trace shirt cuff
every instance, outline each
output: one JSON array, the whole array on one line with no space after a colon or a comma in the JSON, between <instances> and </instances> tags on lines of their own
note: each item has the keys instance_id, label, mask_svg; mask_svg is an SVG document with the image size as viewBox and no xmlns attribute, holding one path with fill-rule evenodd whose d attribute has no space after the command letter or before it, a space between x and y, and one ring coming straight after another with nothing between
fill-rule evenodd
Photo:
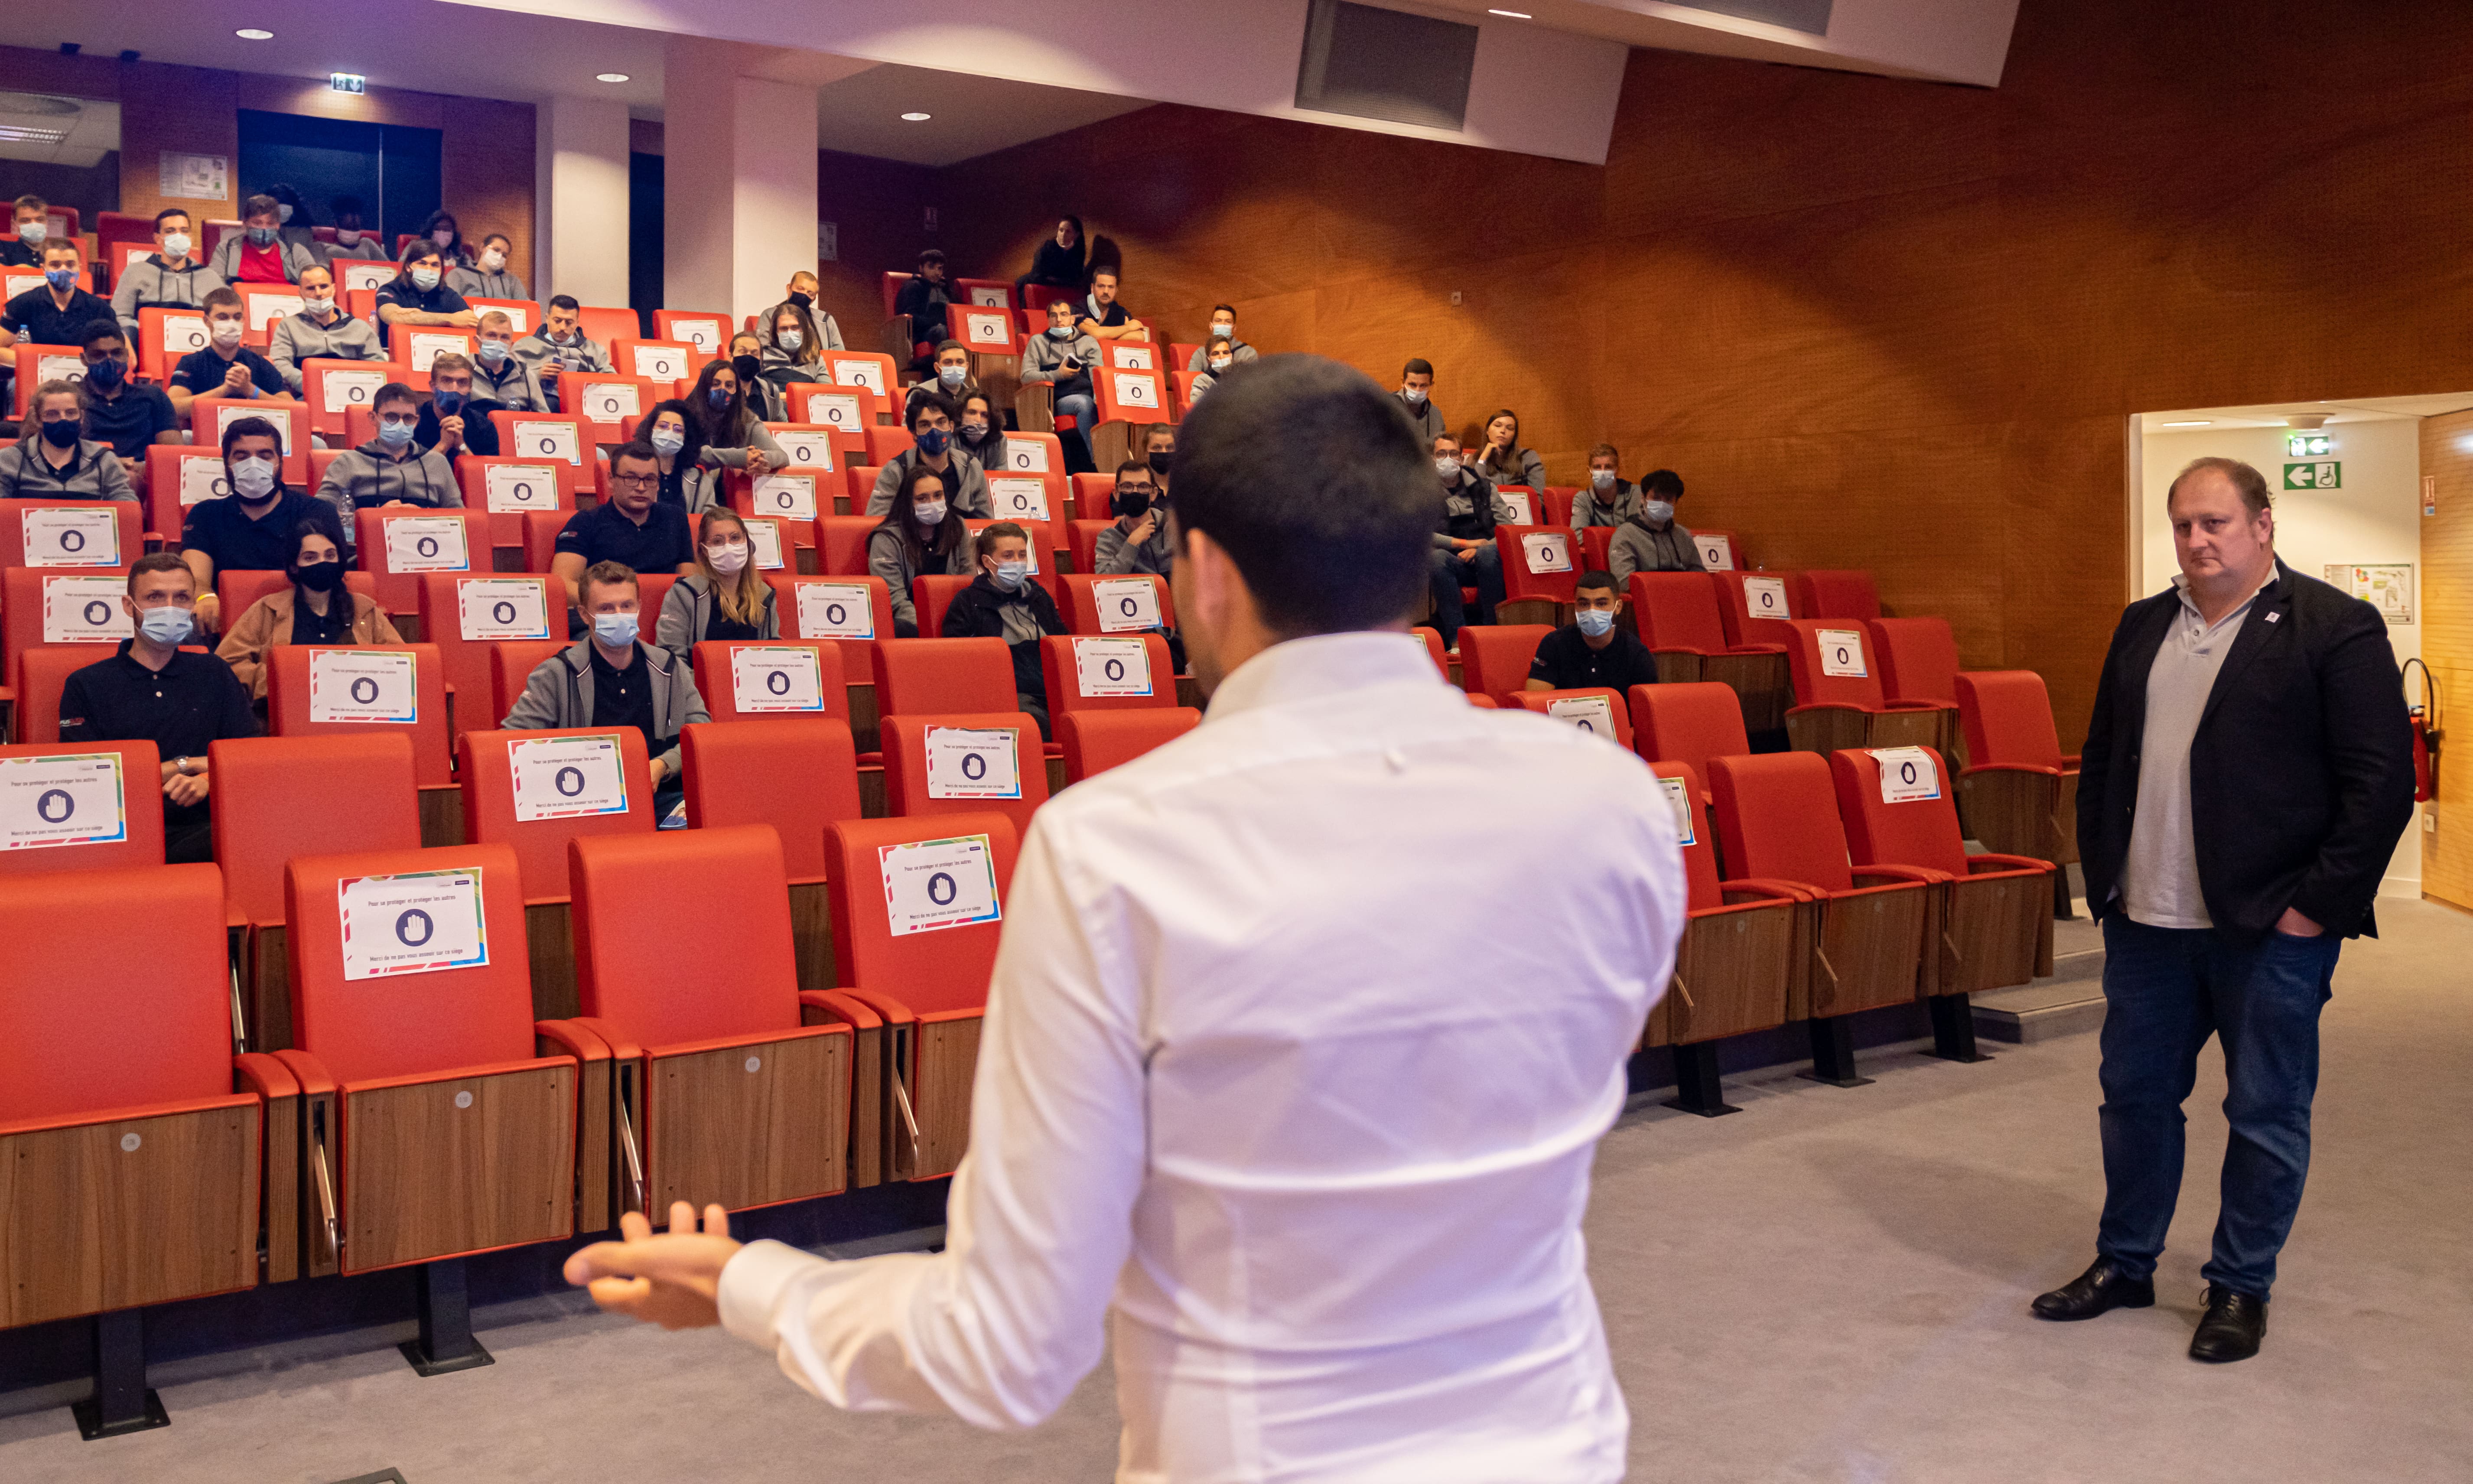
<instances>
[{"instance_id":1,"label":"shirt cuff","mask_svg":"<svg viewBox=\"0 0 2473 1484\"><path fill-rule=\"evenodd\" d=\"M797 1279L827 1264L827 1260L778 1241L760 1240L743 1246L725 1266L717 1287L717 1305L721 1324L728 1332L772 1352L779 1347L774 1322L784 1293Z\"/></svg>"}]
</instances>

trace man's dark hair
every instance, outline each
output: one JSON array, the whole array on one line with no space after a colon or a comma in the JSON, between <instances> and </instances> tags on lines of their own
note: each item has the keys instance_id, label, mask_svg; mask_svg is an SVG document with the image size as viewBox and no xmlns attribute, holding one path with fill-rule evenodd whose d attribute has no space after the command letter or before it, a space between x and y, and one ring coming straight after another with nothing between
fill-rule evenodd
<instances>
[{"instance_id":1,"label":"man's dark hair","mask_svg":"<svg viewBox=\"0 0 2473 1484\"><path fill-rule=\"evenodd\" d=\"M1574 580L1574 589L1590 589L1611 591L1621 596L1622 586L1610 572L1600 569L1584 572Z\"/></svg>"},{"instance_id":2,"label":"man's dark hair","mask_svg":"<svg viewBox=\"0 0 2473 1484\"><path fill-rule=\"evenodd\" d=\"M132 564L124 591L133 597L140 577L151 572L177 571L188 575L193 592L197 586L194 573L179 553L160 551L140 557Z\"/></svg>"},{"instance_id":3,"label":"man's dark hair","mask_svg":"<svg viewBox=\"0 0 2473 1484\"><path fill-rule=\"evenodd\" d=\"M570 295L561 294L552 297L548 301L548 307L580 312L580 301Z\"/></svg>"},{"instance_id":4,"label":"man's dark hair","mask_svg":"<svg viewBox=\"0 0 2473 1484\"><path fill-rule=\"evenodd\" d=\"M1422 358L1412 358L1406 362L1402 375L1424 374L1430 377L1434 374L1431 363Z\"/></svg>"},{"instance_id":5,"label":"man's dark hair","mask_svg":"<svg viewBox=\"0 0 2473 1484\"><path fill-rule=\"evenodd\" d=\"M202 313L208 314L219 308L245 309L245 301L237 291L227 285L212 289L203 297L200 306Z\"/></svg>"},{"instance_id":6,"label":"man's dark hair","mask_svg":"<svg viewBox=\"0 0 2473 1484\"><path fill-rule=\"evenodd\" d=\"M1685 490L1684 482L1673 470L1661 468L1651 472L1641 481L1640 486L1645 497L1665 500L1670 502L1681 498Z\"/></svg>"},{"instance_id":7,"label":"man's dark hair","mask_svg":"<svg viewBox=\"0 0 2473 1484\"><path fill-rule=\"evenodd\" d=\"M2211 456L2196 459L2178 473L2168 488L2167 508L2181 485L2194 474L2210 471L2223 475L2237 490L2249 515L2253 518L2270 508L2271 500L2268 485L2262 473L2247 463L2227 457Z\"/></svg>"},{"instance_id":8,"label":"man's dark hair","mask_svg":"<svg viewBox=\"0 0 2473 1484\"><path fill-rule=\"evenodd\" d=\"M1116 466L1114 478L1120 483L1128 472L1138 473L1147 479L1151 473L1146 460L1137 459L1130 459Z\"/></svg>"},{"instance_id":9,"label":"man's dark hair","mask_svg":"<svg viewBox=\"0 0 2473 1484\"><path fill-rule=\"evenodd\" d=\"M928 410L941 410L948 419L957 423L959 419L958 408L953 399L938 391L917 398L910 404L906 419L906 427L915 433L922 416Z\"/></svg>"},{"instance_id":10,"label":"man's dark hair","mask_svg":"<svg viewBox=\"0 0 2473 1484\"><path fill-rule=\"evenodd\" d=\"M992 555L997 542L1006 539L1017 539L1028 541L1028 534L1022 526L1011 521L997 521L977 532L972 557L982 559Z\"/></svg>"},{"instance_id":11,"label":"man's dark hair","mask_svg":"<svg viewBox=\"0 0 2473 1484\"><path fill-rule=\"evenodd\" d=\"M179 217L185 221L193 221L192 214L184 208L171 207L158 211L154 218L154 227L159 230L167 218Z\"/></svg>"},{"instance_id":12,"label":"man's dark hair","mask_svg":"<svg viewBox=\"0 0 2473 1484\"><path fill-rule=\"evenodd\" d=\"M414 390L409 384L401 382L389 382L384 385L371 398L370 406L372 416L376 414L382 405L397 401L406 402L418 407L421 400L421 394Z\"/></svg>"},{"instance_id":13,"label":"man's dark hair","mask_svg":"<svg viewBox=\"0 0 2473 1484\"><path fill-rule=\"evenodd\" d=\"M262 193L248 197L243 203L241 214L244 221L252 216L275 214L279 215L280 203L274 196Z\"/></svg>"},{"instance_id":14,"label":"man's dark hair","mask_svg":"<svg viewBox=\"0 0 2473 1484\"><path fill-rule=\"evenodd\" d=\"M1142 437L1145 449L1156 436L1164 434L1172 440L1176 437L1177 424L1165 422L1154 422L1144 426Z\"/></svg>"},{"instance_id":15,"label":"man's dark hair","mask_svg":"<svg viewBox=\"0 0 2473 1484\"><path fill-rule=\"evenodd\" d=\"M927 267L944 265L947 261L945 253L939 249L929 248L921 251L917 260L917 269L922 272Z\"/></svg>"},{"instance_id":16,"label":"man's dark hair","mask_svg":"<svg viewBox=\"0 0 2473 1484\"><path fill-rule=\"evenodd\" d=\"M80 337L79 344L83 349L90 349L99 342L108 340L125 342L127 337L119 324L113 320L98 319L89 323Z\"/></svg>"},{"instance_id":17,"label":"man's dark hair","mask_svg":"<svg viewBox=\"0 0 2473 1484\"><path fill-rule=\"evenodd\" d=\"M245 437L262 437L272 440L280 455L283 447L280 430L268 419L253 416L234 419L225 429L221 443L223 457L228 463L232 446L238 439Z\"/></svg>"},{"instance_id":18,"label":"man's dark hair","mask_svg":"<svg viewBox=\"0 0 2473 1484\"><path fill-rule=\"evenodd\" d=\"M658 472L660 458L658 450L643 437L639 436L618 449L612 455L611 464L612 470L615 472L619 462L628 459L640 460L652 465Z\"/></svg>"},{"instance_id":19,"label":"man's dark hair","mask_svg":"<svg viewBox=\"0 0 2473 1484\"><path fill-rule=\"evenodd\" d=\"M1188 532L1203 532L1227 552L1250 589L1265 625L1284 638L1364 629L1405 620L1429 585L1430 542L1442 516L1442 497L1429 460L1396 399L1357 371L1320 357L1294 354L1267 357L1226 383L1187 416L1179 441L1175 520L1180 547Z\"/></svg>"},{"instance_id":20,"label":"man's dark hair","mask_svg":"<svg viewBox=\"0 0 2473 1484\"><path fill-rule=\"evenodd\" d=\"M971 348L967 344L957 339L948 339L939 343L934 348L936 356L940 357L948 350L960 350L968 354Z\"/></svg>"},{"instance_id":21,"label":"man's dark hair","mask_svg":"<svg viewBox=\"0 0 2473 1484\"><path fill-rule=\"evenodd\" d=\"M1235 313L1234 306L1226 303L1220 303L1213 306L1210 313L1214 315L1224 311L1234 317Z\"/></svg>"}]
</instances>

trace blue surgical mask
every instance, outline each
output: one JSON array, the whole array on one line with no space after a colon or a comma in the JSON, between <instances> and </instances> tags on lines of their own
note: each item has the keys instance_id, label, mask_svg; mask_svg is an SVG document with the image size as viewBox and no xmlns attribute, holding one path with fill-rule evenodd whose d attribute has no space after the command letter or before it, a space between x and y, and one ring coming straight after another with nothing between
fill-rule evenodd
<instances>
[{"instance_id":1,"label":"blue surgical mask","mask_svg":"<svg viewBox=\"0 0 2473 1484\"><path fill-rule=\"evenodd\" d=\"M476 347L477 358L486 366L494 369L501 365L507 357L509 347L506 343L493 340L482 340Z\"/></svg>"},{"instance_id":2,"label":"blue surgical mask","mask_svg":"<svg viewBox=\"0 0 2473 1484\"><path fill-rule=\"evenodd\" d=\"M633 612L598 613L592 618L596 640L604 646L611 648L625 648L636 643L639 631L638 616Z\"/></svg>"},{"instance_id":3,"label":"blue surgical mask","mask_svg":"<svg viewBox=\"0 0 2473 1484\"><path fill-rule=\"evenodd\" d=\"M399 448L410 442L415 430L412 423L381 421L378 425L378 439L389 449Z\"/></svg>"},{"instance_id":4,"label":"blue surgical mask","mask_svg":"<svg viewBox=\"0 0 2473 1484\"><path fill-rule=\"evenodd\" d=\"M1074 327L1070 325L1047 327L1046 334L1053 339L1062 340L1069 339L1074 334Z\"/></svg>"},{"instance_id":5,"label":"blue surgical mask","mask_svg":"<svg viewBox=\"0 0 2473 1484\"><path fill-rule=\"evenodd\" d=\"M684 440L682 434L666 431L656 431L649 440L657 451L666 456L674 456L683 450Z\"/></svg>"},{"instance_id":6,"label":"blue surgical mask","mask_svg":"<svg viewBox=\"0 0 2473 1484\"><path fill-rule=\"evenodd\" d=\"M939 370L939 378L942 384L949 388L958 388L962 386L967 376L967 368L957 367L946 367Z\"/></svg>"},{"instance_id":7,"label":"blue surgical mask","mask_svg":"<svg viewBox=\"0 0 2473 1484\"><path fill-rule=\"evenodd\" d=\"M950 443L950 434L947 430L931 428L920 432L916 437L916 445L922 454L932 457L946 453Z\"/></svg>"},{"instance_id":8,"label":"blue surgical mask","mask_svg":"<svg viewBox=\"0 0 2473 1484\"><path fill-rule=\"evenodd\" d=\"M1020 587L1028 573L1028 564L1026 561L997 562L992 576L997 586L1010 591Z\"/></svg>"},{"instance_id":9,"label":"blue surgical mask","mask_svg":"<svg viewBox=\"0 0 2473 1484\"><path fill-rule=\"evenodd\" d=\"M438 269L421 267L411 270L410 278L416 287L425 293L436 288L441 280L441 273Z\"/></svg>"},{"instance_id":10,"label":"blue surgical mask","mask_svg":"<svg viewBox=\"0 0 2473 1484\"><path fill-rule=\"evenodd\" d=\"M800 350L804 344L804 332L796 328L777 330L775 339L778 348L785 353L794 354Z\"/></svg>"},{"instance_id":11,"label":"blue surgical mask","mask_svg":"<svg viewBox=\"0 0 2473 1484\"><path fill-rule=\"evenodd\" d=\"M64 291L74 287L78 276L78 270L72 267L51 269L46 271L44 275L48 284L54 289Z\"/></svg>"},{"instance_id":12,"label":"blue surgical mask","mask_svg":"<svg viewBox=\"0 0 2473 1484\"><path fill-rule=\"evenodd\" d=\"M251 245L261 249L270 246L276 239L276 229L272 227L251 227L245 229L247 238Z\"/></svg>"},{"instance_id":13,"label":"blue surgical mask","mask_svg":"<svg viewBox=\"0 0 2473 1484\"><path fill-rule=\"evenodd\" d=\"M1592 638L1603 636L1612 630L1615 615L1610 611L1592 609L1583 609L1575 611L1575 623L1583 634Z\"/></svg>"},{"instance_id":14,"label":"blue surgical mask","mask_svg":"<svg viewBox=\"0 0 2473 1484\"><path fill-rule=\"evenodd\" d=\"M189 637L194 628L194 620L191 610L169 605L142 610L139 625L140 632L150 642L166 647L176 647Z\"/></svg>"},{"instance_id":15,"label":"blue surgical mask","mask_svg":"<svg viewBox=\"0 0 2473 1484\"><path fill-rule=\"evenodd\" d=\"M440 418L458 416L464 408L468 399L466 394L452 392L439 391L433 393L432 404Z\"/></svg>"}]
</instances>

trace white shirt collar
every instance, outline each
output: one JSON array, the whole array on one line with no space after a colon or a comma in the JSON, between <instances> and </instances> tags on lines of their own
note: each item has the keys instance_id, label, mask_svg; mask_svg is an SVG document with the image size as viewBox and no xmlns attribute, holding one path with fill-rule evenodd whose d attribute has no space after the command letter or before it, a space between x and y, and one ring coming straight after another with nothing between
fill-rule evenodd
<instances>
[{"instance_id":1,"label":"white shirt collar","mask_svg":"<svg viewBox=\"0 0 2473 1484\"><path fill-rule=\"evenodd\" d=\"M2281 575L2281 560L2272 558L2262 582L2231 610L2237 612L2247 606L2268 586L2273 585ZM2187 574L2176 572L2171 582L2184 609L2194 613L2197 612L2197 606L2191 592L2190 584Z\"/></svg>"},{"instance_id":2,"label":"white shirt collar","mask_svg":"<svg viewBox=\"0 0 2473 1484\"><path fill-rule=\"evenodd\" d=\"M1285 640L1255 655L1225 680L1213 694L1206 720L1212 721L1252 709L1354 692L1370 686L1405 682L1440 682L1429 653L1417 635L1386 631L1356 631Z\"/></svg>"}]
</instances>

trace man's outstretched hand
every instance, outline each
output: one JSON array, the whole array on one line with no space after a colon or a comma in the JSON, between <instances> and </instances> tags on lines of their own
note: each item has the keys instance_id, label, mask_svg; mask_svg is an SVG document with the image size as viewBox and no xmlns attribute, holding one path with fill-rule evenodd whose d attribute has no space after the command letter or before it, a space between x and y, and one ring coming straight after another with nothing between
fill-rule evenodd
<instances>
[{"instance_id":1,"label":"man's outstretched hand","mask_svg":"<svg viewBox=\"0 0 2473 1484\"><path fill-rule=\"evenodd\" d=\"M673 1329L708 1327L718 1324L717 1286L723 1268L742 1245L729 1237L727 1212L718 1204L706 1208L700 1232L694 1208L683 1200L672 1205L669 1233L654 1235L647 1216L632 1211L621 1215L622 1241L597 1243L570 1255L563 1270L569 1283L586 1286L601 1308Z\"/></svg>"}]
</instances>

